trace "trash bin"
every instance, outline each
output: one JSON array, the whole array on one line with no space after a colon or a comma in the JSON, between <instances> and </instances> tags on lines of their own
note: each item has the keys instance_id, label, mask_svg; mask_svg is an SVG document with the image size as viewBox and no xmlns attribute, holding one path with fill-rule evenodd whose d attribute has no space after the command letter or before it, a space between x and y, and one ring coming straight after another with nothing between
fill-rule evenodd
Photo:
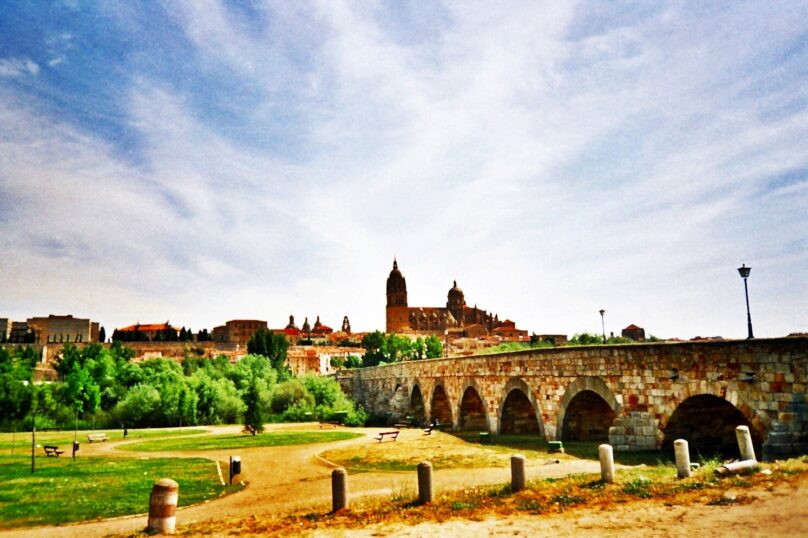
<instances>
[{"instance_id":1,"label":"trash bin","mask_svg":"<svg viewBox=\"0 0 808 538\"><path fill-rule=\"evenodd\" d=\"M232 485L233 477L241 473L241 461L239 456L235 456L230 458L230 479L229 481Z\"/></svg>"}]
</instances>

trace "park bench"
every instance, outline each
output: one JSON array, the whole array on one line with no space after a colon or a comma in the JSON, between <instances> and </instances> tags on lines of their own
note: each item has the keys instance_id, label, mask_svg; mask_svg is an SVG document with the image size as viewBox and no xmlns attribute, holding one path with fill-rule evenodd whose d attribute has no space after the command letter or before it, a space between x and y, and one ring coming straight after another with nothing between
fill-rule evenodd
<instances>
[{"instance_id":1,"label":"park bench","mask_svg":"<svg viewBox=\"0 0 808 538\"><path fill-rule=\"evenodd\" d=\"M50 445L44 445L43 448L47 457L58 457L65 452L62 450L58 450L58 446Z\"/></svg>"},{"instance_id":2,"label":"park bench","mask_svg":"<svg viewBox=\"0 0 808 538\"><path fill-rule=\"evenodd\" d=\"M396 440L400 432L399 430L392 430L394 431L379 432L378 437L373 438L377 440L378 440L380 444L386 436L387 436L391 437L393 441L397 441Z\"/></svg>"},{"instance_id":3,"label":"park bench","mask_svg":"<svg viewBox=\"0 0 808 538\"><path fill-rule=\"evenodd\" d=\"M432 431L436 428L433 426L429 426L423 430L425 435L431 435Z\"/></svg>"},{"instance_id":4,"label":"park bench","mask_svg":"<svg viewBox=\"0 0 808 538\"><path fill-rule=\"evenodd\" d=\"M322 429L329 427L337 428L342 424L338 421L325 421L319 423L319 428Z\"/></svg>"},{"instance_id":5,"label":"park bench","mask_svg":"<svg viewBox=\"0 0 808 538\"><path fill-rule=\"evenodd\" d=\"M92 434L88 434L87 437L89 443L97 442L101 442L108 441L108 437L106 433L94 433Z\"/></svg>"}]
</instances>

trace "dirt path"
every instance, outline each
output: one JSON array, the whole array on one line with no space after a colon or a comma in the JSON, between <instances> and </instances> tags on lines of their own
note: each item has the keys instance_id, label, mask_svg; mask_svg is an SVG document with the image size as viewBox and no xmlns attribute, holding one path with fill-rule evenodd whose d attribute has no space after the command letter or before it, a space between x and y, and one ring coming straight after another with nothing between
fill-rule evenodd
<instances>
[{"instance_id":1,"label":"dirt path","mask_svg":"<svg viewBox=\"0 0 808 538\"><path fill-rule=\"evenodd\" d=\"M505 536L547 535L572 536L693 536L698 534L752 536L759 530L770 536L805 535L808 512L808 487L802 487L788 504L788 512L784 510L784 492L761 492L761 500L750 505L722 507L698 506L687 508L648 503L634 503L605 512L588 509L555 516L518 516L476 521L450 521L442 524L398 525L352 530L332 530L316 533L325 536ZM142 453L115 450L123 442L82 445L82 455L133 457L205 457L224 462L232 455L241 455L247 487L239 493L198 505L179 509L177 518L180 526L212 520L219 522L253 517L260 518L297 511L327 512L330 508L330 475L333 465L317 455L328 449L363 445L374 441L370 438L378 429L353 429L368 436L345 441L288 447L270 447L230 450ZM101 521L54 527L31 528L0 533L0 537L43 537L58 534L60 538L101 536L132 533L146 528L146 515L137 515ZM415 473L354 473L348 479L353 501L364 495L391 495L396 493L417 491ZM508 468L435 470L436 489L459 489L467 486L506 483L509 479ZM557 477L583 472L599 472L598 462L577 460L548 465L533 462L528 468L528 478ZM398 443L404 443L422 437L419 430L402 430ZM311 429L311 425L273 425L270 431ZM238 432L239 427L214 427L207 435ZM149 500L144 499L144 511Z\"/></svg>"}]
</instances>

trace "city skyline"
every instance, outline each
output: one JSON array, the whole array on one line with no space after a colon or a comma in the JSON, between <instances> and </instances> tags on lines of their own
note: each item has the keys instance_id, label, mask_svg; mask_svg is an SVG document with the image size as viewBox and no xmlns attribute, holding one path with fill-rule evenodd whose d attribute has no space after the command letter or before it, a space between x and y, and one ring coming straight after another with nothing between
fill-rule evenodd
<instances>
[{"instance_id":1,"label":"city skyline","mask_svg":"<svg viewBox=\"0 0 808 538\"><path fill-rule=\"evenodd\" d=\"M441 307L455 279L470 305L480 304L535 333L600 332L603 307L607 334L633 323L660 337L747 336L741 263L751 267L749 298L757 338L808 331L808 290L801 271L808 265L808 76L808 6L798 3L675 4L503 3L496 10L470 4L399 2L225 3L212 0L149 4L56 2L46 8L13 2L0 6L0 314L14 320L59 313L97 320L110 331L138 321L208 329L232 319L263 319L276 326L289 317L317 316L335 329L346 314L356 332L385 328L385 283L394 255L406 274L411 304Z\"/></svg>"}]
</instances>

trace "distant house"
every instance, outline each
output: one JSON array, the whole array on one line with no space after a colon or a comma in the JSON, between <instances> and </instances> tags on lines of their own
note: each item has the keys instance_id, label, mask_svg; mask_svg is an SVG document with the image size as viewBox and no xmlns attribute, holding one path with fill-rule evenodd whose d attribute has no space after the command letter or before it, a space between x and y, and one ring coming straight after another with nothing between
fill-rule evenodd
<instances>
[{"instance_id":1,"label":"distant house","mask_svg":"<svg viewBox=\"0 0 808 538\"><path fill-rule=\"evenodd\" d=\"M631 324L622 330L621 335L624 337L629 338L637 342L641 342L645 341L645 331L644 329L633 324Z\"/></svg>"},{"instance_id":2,"label":"distant house","mask_svg":"<svg viewBox=\"0 0 808 538\"><path fill-rule=\"evenodd\" d=\"M177 341L179 336L179 329L172 327L168 322L157 324L137 324L117 329L113 333L112 339L120 341L143 342L166 341Z\"/></svg>"}]
</instances>

